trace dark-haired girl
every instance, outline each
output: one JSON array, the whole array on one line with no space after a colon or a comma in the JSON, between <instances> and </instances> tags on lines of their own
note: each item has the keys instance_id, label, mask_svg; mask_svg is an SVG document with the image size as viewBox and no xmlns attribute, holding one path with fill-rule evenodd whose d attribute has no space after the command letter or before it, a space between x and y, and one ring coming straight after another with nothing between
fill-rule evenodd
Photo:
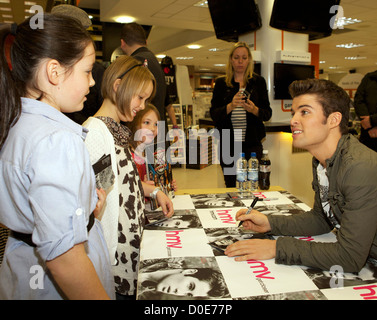
<instances>
[{"instance_id":1,"label":"dark-haired girl","mask_svg":"<svg viewBox=\"0 0 377 320\"><path fill-rule=\"evenodd\" d=\"M18 26L3 25L0 29L0 41L3 52L0 57L0 167L0 223L11 230L0 271L0 299L104 299L115 298L107 249L99 222L91 215L101 209L104 199L103 192L96 193L95 178L84 142L87 131L66 117L63 113L81 110L90 88L94 83L91 72L95 59L95 51L92 40L79 22L70 18L43 14L43 29L33 29L29 19ZM9 62L4 54L4 44L10 36L14 37Z\"/></svg>"}]
</instances>

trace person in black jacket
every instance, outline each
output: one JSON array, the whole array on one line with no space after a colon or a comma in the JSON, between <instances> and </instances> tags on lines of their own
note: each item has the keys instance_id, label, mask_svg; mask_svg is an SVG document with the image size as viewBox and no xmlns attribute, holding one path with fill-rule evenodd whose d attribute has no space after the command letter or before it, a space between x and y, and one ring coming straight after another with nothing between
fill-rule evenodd
<instances>
[{"instance_id":1,"label":"person in black jacket","mask_svg":"<svg viewBox=\"0 0 377 320\"><path fill-rule=\"evenodd\" d=\"M220 163L223 170L226 187L235 187L236 183L236 163L240 152L244 152L247 160L250 158L250 152L256 152L259 162L262 156L263 148L262 141L266 134L263 121L268 121L272 115L272 110L269 102L267 88L265 79L257 74L253 73L254 64L250 50L247 44L243 42L239 42L231 49L227 66L226 75L216 79L211 102L210 114L220 134ZM242 146L242 151L237 146Z\"/></svg>"},{"instance_id":2,"label":"person in black jacket","mask_svg":"<svg viewBox=\"0 0 377 320\"><path fill-rule=\"evenodd\" d=\"M161 121L166 121L166 112L167 112L173 124L173 128L177 126L174 109L167 94L167 89L165 79L165 75L161 66L154 54L154 53L147 48L147 41L144 29L141 25L134 23L128 23L123 25L121 33L121 49L126 55L131 56L140 61L147 64L146 65L154 76L156 81L156 93L151 103L155 105L159 112L161 117ZM167 124L165 123L165 130L167 133Z\"/></svg>"},{"instance_id":3,"label":"person in black jacket","mask_svg":"<svg viewBox=\"0 0 377 320\"><path fill-rule=\"evenodd\" d=\"M354 102L354 106L356 113L361 119L361 130L360 141L365 145L375 151L377 151L377 71L369 73L365 75L360 84L355 95Z\"/></svg>"}]
</instances>

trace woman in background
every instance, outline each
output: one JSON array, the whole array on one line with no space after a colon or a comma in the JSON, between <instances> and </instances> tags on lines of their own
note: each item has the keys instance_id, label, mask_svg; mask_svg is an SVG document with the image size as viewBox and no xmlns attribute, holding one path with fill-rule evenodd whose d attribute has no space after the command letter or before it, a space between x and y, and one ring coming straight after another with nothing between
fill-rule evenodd
<instances>
[{"instance_id":1,"label":"woman in background","mask_svg":"<svg viewBox=\"0 0 377 320\"><path fill-rule=\"evenodd\" d=\"M223 170L226 187L236 187L236 170L235 165L240 153L244 151L247 161L250 157L251 152L256 152L259 161L261 160L263 148L262 141L266 135L265 129L263 121L268 121L272 115L272 110L270 106L265 79L257 74L253 73L254 65L251 53L247 44L243 42L239 42L233 46L230 52L225 76L217 78L214 87L210 111L211 117L220 133L220 163ZM238 149L237 154L234 154L235 148L235 144L242 146L242 150ZM227 161L229 157L234 157L232 162Z\"/></svg>"}]
</instances>

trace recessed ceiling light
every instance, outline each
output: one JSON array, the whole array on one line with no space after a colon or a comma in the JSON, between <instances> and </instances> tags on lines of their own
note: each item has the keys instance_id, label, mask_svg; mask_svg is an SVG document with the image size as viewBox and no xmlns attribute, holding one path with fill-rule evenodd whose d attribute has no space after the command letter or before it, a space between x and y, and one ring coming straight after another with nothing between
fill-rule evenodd
<instances>
[{"instance_id":1,"label":"recessed ceiling light","mask_svg":"<svg viewBox=\"0 0 377 320\"><path fill-rule=\"evenodd\" d=\"M162 59L166 57L166 54L160 54L155 56L158 57L156 58Z\"/></svg>"},{"instance_id":2,"label":"recessed ceiling light","mask_svg":"<svg viewBox=\"0 0 377 320\"><path fill-rule=\"evenodd\" d=\"M130 23L135 21L135 18L128 16L122 16L115 18L115 21L119 23Z\"/></svg>"},{"instance_id":3,"label":"recessed ceiling light","mask_svg":"<svg viewBox=\"0 0 377 320\"><path fill-rule=\"evenodd\" d=\"M350 43L348 44L344 44L336 45L336 47L349 49L359 47L366 46L363 44L358 44Z\"/></svg>"},{"instance_id":4,"label":"recessed ceiling light","mask_svg":"<svg viewBox=\"0 0 377 320\"><path fill-rule=\"evenodd\" d=\"M351 56L349 57L345 57L346 60L358 60L367 59L367 57L353 56L354 57Z\"/></svg>"},{"instance_id":5,"label":"recessed ceiling light","mask_svg":"<svg viewBox=\"0 0 377 320\"><path fill-rule=\"evenodd\" d=\"M177 60L189 60L193 59L193 57L176 57Z\"/></svg>"},{"instance_id":6,"label":"recessed ceiling light","mask_svg":"<svg viewBox=\"0 0 377 320\"><path fill-rule=\"evenodd\" d=\"M201 47L202 46L195 44L191 44L193 45L188 45L187 48L197 50L195 49L200 49Z\"/></svg>"},{"instance_id":7,"label":"recessed ceiling light","mask_svg":"<svg viewBox=\"0 0 377 320\"><path fill-rule=\"evenodd\" d=\"M224 64L214 64L214 66L219 67L223 67L226 65Z\"/></svg>"},{"instance_id":8,"label":"recessed ceiling light","mask_svg":"<svg viewBox=\"0 0 377 320\"><path fill-rule=\"evenodd\" d=\"M208 1L206 0L202 0L198 2L193 5L193 6L198 7L203 7L207 8L208 6Z\"/></svg>"},{"instance_id":9,"label":"recessed ceiling light","mask_svg":"<svg viewBox=\"0 0 377 320\"><path fill-rule=\"evenodd\" d=\"M358 23L362 22L362 20L350 18L342 17L335 19L335 24L339 29L342 28L347 25Z\"/></svg>"}]
</instances>

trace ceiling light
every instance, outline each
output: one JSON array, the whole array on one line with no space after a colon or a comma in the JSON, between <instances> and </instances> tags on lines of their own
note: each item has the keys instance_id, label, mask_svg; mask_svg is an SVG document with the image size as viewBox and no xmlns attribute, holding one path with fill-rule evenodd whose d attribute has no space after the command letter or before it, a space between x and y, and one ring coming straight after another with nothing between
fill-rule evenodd
<instances>
[{"instance_id":1,"label":"ceiling light","mask_svg":"<svg viewBox=\"0 0 377 320\"><path fill-rule=\"evenodd\" d=\"M193 59L193 57L176 57L177 60L189 60Z\"/></svg>"},{"instance_id":2,"label":"ceiling light","mask_svg":"<svg viewBox=\"0 0 377 320\"><path fill-rule=\"evenodd\" d=\"M335 19L335 25L336 25L338 29L342 29L344 26L348 25L362 22L362 20L349 18L344 17L340 17Z\"/></svg>"},{"instance_id":3,"label":"ceiling light","mask_svg":"<svg viewBox=\"0 0 377 320\"><path fill-rule=\"evenodd\" d=\"M122 16L115 18L115 21L119 23L131 23L135 21L135 18L128 16Z\"/></svg>"},{"instance_id":4,"label":"ceiling light","mask_svg":"<svg viewBox=\"0 0 377 320\"><path fill-rule=\"evenodd\" d=\"M345 57L346 60L356 60L367 59L367 57L353 56L354 57L351 56L349 57Z\"/></svg>"},{"instance_id":5,"label":"ceiling light","mask_svg":"<svg viewBox=\"0 0 377 320\"><path fill-rule=\"evenodd\" d=\"M193 6L196 7L201 7L208 8L208 2L207 0L203 0L201 1L200 1L194 4Z\"/></svg>"},{"instance_id":6,"label":"ceiling light","mask_svg":"<svg viewBox=\"0 0 377 320\"><path fill-rule=\"evenodd\" d=\"M336 45L336 47L349 49L359 47L366 46L363 44L358 44L350 43L348 44L344 44Z\"/></svg>"},{"instance_id":7,"label":"ceiling light","mask_svg":"<svg viewBox=\"0 0 377 320\"><path fill-rule=\"evenodd\" d=\"M200 47L202 46L195 44L191 44L193 45L188 45L187 48L192 49L194 50L202 48Z\"/></svg>"},{"instance_id":8,"label":"ceiling light","mask_svg":"<svg viewBox=\"0 0 377 320\"><path fill-rule=\"evenodd\" d=\"M10 1L11 0L0 0L0 3L8 3L9 5Z\"/></svg>"},{"instance_id":9,"label":"ceiling light","mask_svg":"<svg viewBox=\"0 0 377 320\"><path fill-rule=\"evenodd\" d=\"M9 12L13 10L10 8L2 7L1 9L0 7L0 11L5 11Z\"/></svg>"},{"instance_id":10,"label":"ceiling light","mask_svg":"<svg viewBox=\"0 0 377 320\"><path fill-rule=\"evenodd\" d=\"M318 63L323 64L327 63L325 62L327 61L321 61Z\"/></svg>"},{"instance_id":11,"label":"ceiling light","mask_svg":"<svg viewBox=\"0 0 377 320\"><path fill-rule=\"evenodd\" d=\"M27 6L33 6L38 4L35 2L30 1L26 1L23 3Z\"/></svg>"},{"instance_id":12,"label":"ceiling light","mask_svg":"<svg viewBox=\"0 0 377 320\"><path fill-rule=\"evenodd\" d=\"M160 54L155 56L158 57L156 58L162 59L166 57L166 54Z\"/></svg>"},{"instance_id":13,"label":"ceiling light","mask_svg":"<svg viewBox=\"0 0 377 320\"><path fill-rule=\"evenodd\" d=\"M226 65L224 64L214 64L215 67L223 67Z\"/></svg>"}]
</instances>

